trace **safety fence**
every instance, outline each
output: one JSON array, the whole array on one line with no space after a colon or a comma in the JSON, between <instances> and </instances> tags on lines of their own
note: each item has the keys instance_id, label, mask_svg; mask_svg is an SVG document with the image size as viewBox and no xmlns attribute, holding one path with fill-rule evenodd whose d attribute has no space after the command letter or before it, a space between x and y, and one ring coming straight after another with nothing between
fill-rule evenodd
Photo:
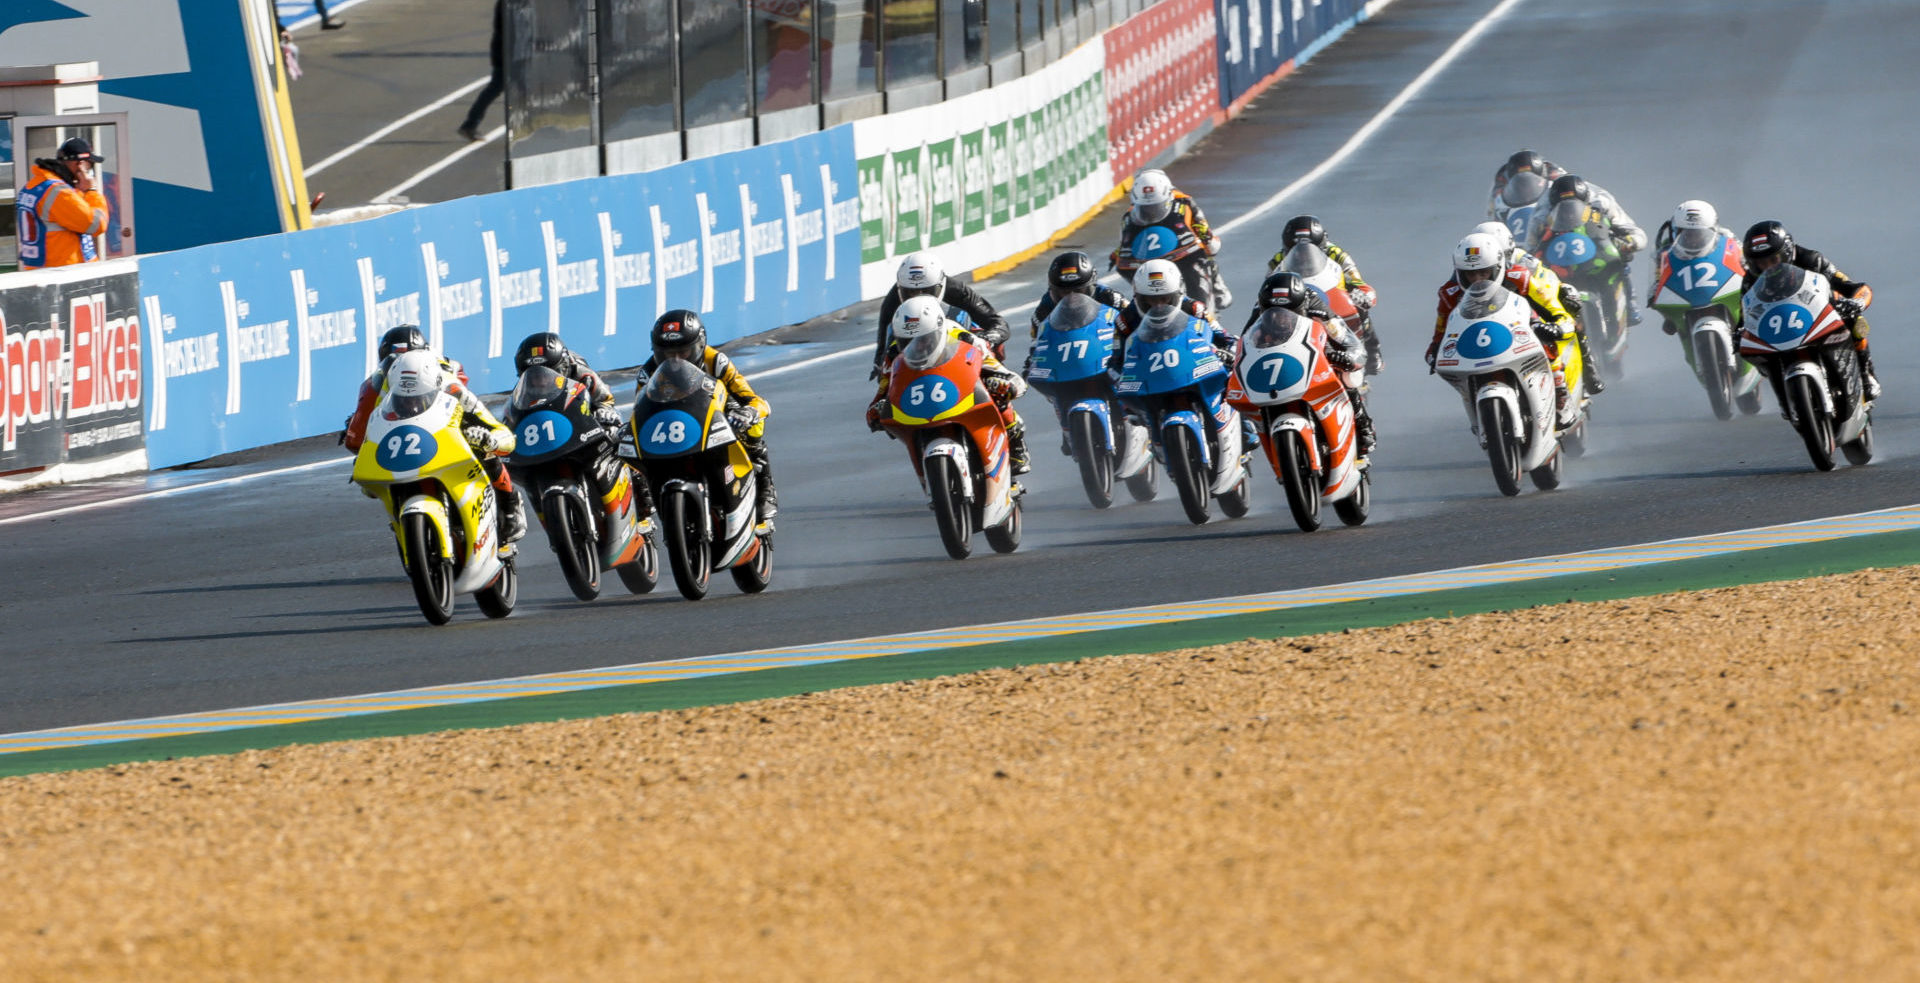
<instances>
[{"instance_id":1,"label":"safety fence","mask_svg":"<svg viewBox=\"0 0 1920 983\"><path fill-rule=\"evenodd\" d=\"M388 327L419 324L436 348L461 361L479 391L504 391L512 384L511 350L525 334L554 329L598 366L632 366L647 357L647 330L658 313L681 306L704 312L716 344L794 323L883 294L902 254L935 249L954 270L984 268L1044 245L1109 201L1134 169L1172 154L1338 34L1391 0L1163 0L1031 74L945 102L653 170L469 197L342 225L212 245L75 270L0 275L0 412L4 412L0 489L148 467L167 467L338 429Z\"/></svg>"}]
</instances>

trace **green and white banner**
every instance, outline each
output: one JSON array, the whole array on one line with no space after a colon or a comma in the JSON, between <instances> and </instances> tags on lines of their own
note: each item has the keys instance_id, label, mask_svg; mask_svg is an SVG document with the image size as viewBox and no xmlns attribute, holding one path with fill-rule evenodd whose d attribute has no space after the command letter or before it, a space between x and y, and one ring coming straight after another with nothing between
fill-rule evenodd
<instances>
[{"instance_id":1,"label":"green and white banner","mask_svg":"<svg viewBox=\"0 0 1920 983\"><path fill-rule=\"evenodd\" d=\"M965 271L1003 259L1040 244L1095 206L1116 186L1108 161L1103 45L1095 40L1033 75L935 105L853 122L859 189L863 297L879 296L892 286L899 257L921 249L935 250L950 271Z\"/></svg>"}]
</instances>

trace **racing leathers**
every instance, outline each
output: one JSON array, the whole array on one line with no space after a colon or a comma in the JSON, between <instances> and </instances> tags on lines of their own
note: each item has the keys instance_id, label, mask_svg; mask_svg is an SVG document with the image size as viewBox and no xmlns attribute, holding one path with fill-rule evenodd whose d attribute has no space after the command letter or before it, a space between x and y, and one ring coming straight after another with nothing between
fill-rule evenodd
<instances>
[{"instance_id":1,"label":"racing leathers","mask_svg":"<svg viewBox=\"0 0 1920 983\"><path fill-rule=\"evenodd\" d=\"M1872 300L1873 292L1865 282L1852 279L1842 272L1819 251L1796 245L1790 263L1827 279L1834 295L1839 298L1832 305L1849 329L1859 353L1868 399L1879 399L1881 388L1874 371L1868 341L1869 325L1863 313ZM1742 276L1740 290L1742 299L1763 274L1748 269ZM1744 325L1745 305L1743 298L1741 309L1739 329ZM1775 392L1782 397L1781 402L1785 405L1784 393Z\"/></svg>"},{"instance_id":2,"label":"racing leathers","mask_svg":"<svg viewBox=\"0 0 1920 983\"><path fill-rule=\"evenodd\" d=\"M1326 352L1329 363L1342 372L1358 371L1366 366L1369 356L1365 341L1346 325L1345 320L1332 312L1318 293L1310 292L1289 308L1301 316L1319 321L1325 326L1331 345ZM1361 457L1369 457L1377 442L1377 436L1361 387L1348 386L1347 394L1355 415L1356 440ZM1243 336L1270 306L1258 302L1242 329Z\"/></svg>"},{"instance_id":3,"label":"racing leathers","mask_svg":"<svg viewBox=\"0 0 1920 983\"><path fill-rule=\"evenodd\" d=\"M718 381L727 393L729 421L733 426L758 475L759 515L761 522L771 521L778 513L777 493L771 473L770 450L765 439L765 425L771 413L770 404L755 392L744 375L724 353L708 345L695 364ZM659 369L660 357L653 354L643 366L643 379Z\"/></svg>"},{"instance_id":4,"label":"racing leathers","mask_svg":"<svg viewBox=\"0 0 1920 983\"><path fill-rule=\"evenodd\" d=\"M1006 343L1011 337L1011 331L1005 320L986 299L970 285L948 276L940 300L943 305L965 312L972 321L971 334L978 338L998 357L1004 357ZM893 359L898 353L898 346L891 337L890 328L895 314L905 299L897 285L884 296L880 309L873 378L884 376Z\"/></svg>"},{"instance_id":5,"label":"racing leathers","mask_svg":"<svg viewBox=\"0 0 1920 983\"><path fill-rule=\"evenodd\" d=\"M498 526L502 543L512 543L524 537L527 528L523 505L505 466L505 458L514 452L516 442L513 433L492 414L478 397L466 386L463 372L458 372L457 364L441 357L442 368L451 364L445 384L446 391L457 398L460 411L458 423L463 437L481 463L495 490L500 508ZM363 414L357 411L342 436L341 443L351 452L357 454L364 441L366 422L385 390L385 377L383 372L375 384L373 405Z\"/></svg>"},{"instance_id":6,"label":"racing leathers","mask_svg":"<svg viewBox=\"0 0 1920 983\"><path fill-rule=\"evenodd\" d=\"M1320 247L1329 259L1340 266L1343 276L1343 285L1362 318L1359 336L1365 347L1366 359L1366 371L1370 374L1378 374L1383 366L1380 344L1371 320L1371 310L1377 300L1377 293L1364 279L1351 253L1328 237ZM1288 250L1283 249L1272 256L1268 262L1268 272L1272 272L1283 262Z\"/></svg>"},{"instance_id":7,"label":"racing leathers","mask_svg":"<svg viewBox=\"0 0 1920 983\"><path fill-rule=\"evenodd\" d=\"M1012 406L1012 401L1026 392L1028 385L1022 377L1004 366L983 339L955 322L947 320L943 329L955 343L974 346L982 355L981 383L1000 412L1008 436L1009 454L1015 475L1025 474L1031 469L1023 419ZM895 351L879 375L877 392L865 412L869 430L880 431L882 421L889 418L888 390Z\"/></svg>"},{"instance_id":8,"label":"racing leathers","mask_svg":"<svg viewBox=\"0 0 1920 983\"><path fill-rule=\"evenodd\" d=\"M1560 282L1550 269L1531 267L1523 262L1515 262L1505 268L1501 282L1503 286L1526 300L1537 322L1536 333L1550 353L1557 380L1556 397L1563 402L1570 397L1564 383L1567 349L1563 343L1570 339L1578 342L1577 321L1562 302ZM1436 323L1432 339L1424 356L1431 372L1435 366L1448 320L1467 292L1454 277L1439 288ZM1593 372L1583 345L1583 376Z\"/></svg>"},{"instance_id":9,"label":"racing leathers","mask_svg":"<svg viewBox=\"0 0 1920 983\"><path fill-rule=\"evenodd\" d=\"M1150 225L1141 224L1130 209L1124 214L1118 247L1110 255L1110 265L1129 281L1144 260L1133 256L1133 243L1144 229L1157 226L1172 231L1176 241L1158 257L1168 259L1185 269L1191 262L1201 276L1188 278L1188 292L1205 291L1199 300L1216 309L1231 301L1213 258L1219 251L1221 243L1192 197L1175 188L1168 214Z\"/></svg>"}]
</instances>

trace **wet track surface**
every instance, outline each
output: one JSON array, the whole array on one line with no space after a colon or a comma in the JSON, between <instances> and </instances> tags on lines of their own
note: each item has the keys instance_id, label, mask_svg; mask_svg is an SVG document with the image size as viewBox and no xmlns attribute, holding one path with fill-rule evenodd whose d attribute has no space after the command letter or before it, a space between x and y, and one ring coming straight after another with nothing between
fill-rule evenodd
<instances>
[{"instance_id":1,"label":"wet track surface","mask_svg":"<svg viewBox=\"0 0 1920 983\"><path fill-rule=\"evenodd\" d=\"M765 378L782 504L772 590L744 598L722 577L706 602L685 603L666 581L653 596L627 597L612 577L600 602L574 602L538 531L523 548L520 610L506 622L486 622L464 597L452 626L429 629L415 607L377 508L345 482L345 462L228 486L22 522L6 518L120 493L335 458L330 439L256 453L230 468L136 477L0 500L0 558L10 582L0 605L8 683L0 693L0 731L273 702L1318 584L1689 535L1909 503L1916 498L1916 345L1904 310L1915 278L1896 262L1920 209L1909 195L1884 198L1824 162L1840 137L1851 161L1901 161L1913 150L1913 130L1890 125L1917 81L1903 40L1920 27L1920 5L1887 3L1822 6L1729 0L1601 5L1529 0L1496 26L1340 170L1229 239L1222 260L1235 291L1249 296L1285 217L1314 211L1378 287L1388 365L1371 398L1380 429L1374 517L1363 529L1297 533L1265 462L1256 459L1253 514L1196 528L1185 522L1169 482L1159 501L1091 511L1043 400L1023 399L1035 455L1021 552L948 561L902 447L864 429L867 358L856 355ZM1481 217L1492 168L1524 144L1608 187L1650 232L1682 198L1708 197L1733 229L1772 216L1877 290L1875 356L1888 392L1876 414L1879 455L1870 467L1818 474L1770 400L1761 415L1721 424L1655 318L1634 331L1627 372L1597 404L1588 457L1568 463L1563 491L1501 499L1455 395L1420 364L1450 245ZM1402 0L1325 52L1170 170L1217 224L1240 214L1325 157L1494 4ZM871 339L871 304L847 319L815 322L739 354L751 373ZM1002 307L1033 299L1045 259L985 284ZM1119 219L1117 209L1082 230L1085 247L1103 255ZM1643 292L1651 270L1642 256L1634 280Z\"/></svg>"}]
</instances>

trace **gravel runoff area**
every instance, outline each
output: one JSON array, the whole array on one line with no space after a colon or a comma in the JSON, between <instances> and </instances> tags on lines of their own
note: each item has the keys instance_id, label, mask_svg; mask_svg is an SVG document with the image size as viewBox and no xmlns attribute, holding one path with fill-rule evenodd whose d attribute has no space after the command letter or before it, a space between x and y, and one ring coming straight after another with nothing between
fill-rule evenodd
<instances>
[{"instance_id":1,"label":"gravel runoff area","mask_svg":"<svg viewBox=\"0 0 1920 983\"><path fill-rule=\"evenodd\" d=\"M0 980L1077 980L1910 980L1920 973L1920 620L1914 568L1623 601L1566 605L1330 635L1008 670L705 709L306 747L0 780Z\"/></svg>"}]
</instances>

